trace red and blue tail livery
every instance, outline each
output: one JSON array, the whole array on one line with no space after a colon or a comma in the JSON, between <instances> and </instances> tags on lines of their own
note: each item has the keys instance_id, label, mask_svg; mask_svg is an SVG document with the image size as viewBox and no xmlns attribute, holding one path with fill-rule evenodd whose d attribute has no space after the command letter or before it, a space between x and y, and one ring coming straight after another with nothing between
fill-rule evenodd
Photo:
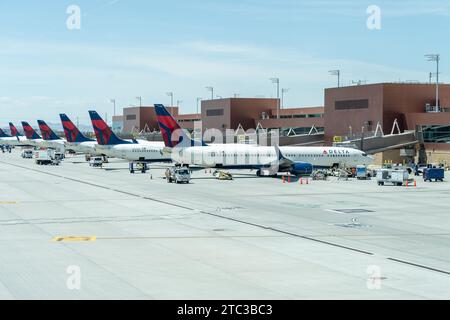
<instances>
[{"instance_id":1,"label":"red and blue tail livery","mask_svg":"<svg viewBox=\"0 0 450 320\"><path fill-rule=\"evenodd\" d=\"M51 140L49 141L56 140L60 140L60 136L59 138L48 125L42 120L37 120L43 139L46 140Z\"/></svg>"},{"instance_id":2,"label":"red and blue tail livery","mask_svg":"<svg viewBox=\"0 0 450 320\"><path fill-rule=\"evenodd\" d=\"M168 111L162 104L154 104L155 110L157 115L157 119L166 147L172 148L177 146L180 147L188 147L196 145L202 146L206 146L205 142L196 141L192 140L185 132L178 123Z\"/></svg>"},{"instance_id":3,"label":"red and blue tail livery","mask_svg":"<svg viewBox=\"0 0 450 320\"><path fill-rule=\"evenodd\" d=\"M41 139L41 138L36 132L29 124L28 122L22 122L22 126L24 130L25 135L27 139L32 140Z\"/></svg>"},{"instance_id":4,"label":"red and blue tail livery","mask_svg":"<svg viewBox=\"0 0 450 320\"><path fill-rule=\"evenodd\" d=\"M78 143L90 141L95 141L93 140L88 138L83 135L66 114L60 114L60 117L64 131L67 141L71 143Z\"/></svg>"},{"instance_id":5,"label":"red and blue tail livery","mask_svg":"<svg viewBox=\"0 0 450 320\"><path fill-rule=\"evenodd\" d=\"M0 138L8 138L12 136L7 135L0 127Z\"/></svg>"},{"instance_id":6,"label":"red and blue tail livery","mask_svg":"<svg viewBox=\"0 0 450 320\"><path fill-rule=\"evenodd\" d=\"M10 122L9 124L11 135L12 136L16 137L19 136L19 133L17 129L14 124Z\"/></svg>"},{"instance_id":7,"label":"red and blue tail livery","mask_svg":"<svg viewBox=\"0 0 450 320\"><path fill-rule=\"evenodd\" d=\"M110 145L129 144L133 143L128 141L123 140L116 136L112 130L100 116L96 111L89 111L90 116L91 120L97 140L99 145Z\"/></svg>"}]
</instances>

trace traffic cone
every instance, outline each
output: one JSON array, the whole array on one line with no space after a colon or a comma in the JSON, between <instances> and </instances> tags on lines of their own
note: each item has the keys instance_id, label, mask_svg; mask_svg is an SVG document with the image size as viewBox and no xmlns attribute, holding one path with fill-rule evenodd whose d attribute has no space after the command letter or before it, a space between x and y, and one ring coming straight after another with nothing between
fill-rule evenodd
<instances>
[{"instance_id":1,"label":"traffic cone","mask_svg":"<svg viewBox=\"0 0 450 320\"><path fill-rule=\"evenodd\" d=\"M406 185L405 185L408 189L409 183L409 182L410 181L406 180Z\"/></svg>"},{"instance_id":2,"label":"traffic cone","mask_svg":"<svg viewBox=\"0 0 450 320\"><path fill-rule=\"evenodd\" d=\"M303 180L304 179L300 178L300 184L303 185Z\"/></svg>"},{"instance_id":3,"label":"traffic cone","mask_svg":"<svg viewBox=\"0 0 450 320\"><path fill-rule=\"evenodd\" d=\"M418 181L414 180L414 187L417 187L417 182Z\"/></svg>"},{"instance_id":4,"label":"traffic cone","mask_svg":"<svg viewBox=\"0 0 450 320\"><path fill-rule=\"evenodd\" d=\"M282 176L282 181L284 185L285 182L285 176Z\"/></svg>"},{"instance_id":5,"label":"traffic cone","mask_svg":"<svg viewBox=\"0 0 450 320\"><path fill-rule=\"evenodd\" d=\"M288 183L291 183L291 176L288 176Z\"/></svg>"}]
</instances>

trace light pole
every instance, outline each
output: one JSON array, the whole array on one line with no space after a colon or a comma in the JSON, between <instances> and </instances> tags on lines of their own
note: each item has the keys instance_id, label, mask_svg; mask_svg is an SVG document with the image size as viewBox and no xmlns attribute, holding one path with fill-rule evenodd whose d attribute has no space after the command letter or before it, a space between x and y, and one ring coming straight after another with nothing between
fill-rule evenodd
<instances>
[{"instance_id":1,"label":"light pole","mask_svg":"<svg viewBox=\"0 0 450 320\"><path fill-rule=\"evenodd\" d=\"M283 110L284 106L284 94L286 93L291 89L287 88L282 88L281 93L281 107Z\"/></svg>"},{"instance_id":2,"label":"light pole","mask_svg":"<svg viewBox=\"0 0 450 320\"><path fill-rule=\"evenodd\" d=\"M206 88L210 93L211 91L211 100L214 100L214 87L206 87Z\"/></svg>"},{"instance_id":3,"label":"light pole","mask_svg":"<svg viewBox=\"0 0 450 320\"><path fill-rule=\"evenodd\" d=\"M113 114L115 117L116 113L116 99L110 99L110 102L113 103Z\"/></svg>"},{"instance_id":4,"label":"light pole","mask_svg":"<svg viewBox=\"0 0 450 320\"><path fill-rule=\"evenodd\" d=\"M280 79L278 78L270 78L270 81L275 84L277 85L277 115L277 119L279 119L280 102L280 89L279 91Z\"/></svg>"},{"instance_id":5,"label":"light pole","mask_svg":"<svg viewBox=\"0 0 450 320\"><path fill-rule=\"evenodd\" d=\"M196 98L197 102L197 116L199 113L199 102L204 98L198 97Z\"/></svg>"},{"instance_id":6,"label":"light pole","mask_svg":"<svg viewBox=\"0 0 450 320\"><path fill-rule=\"evenodd\" d=\"M139 101L139 106L142 107L142 98L143 97L139 96L135 98Z\"/></svg>"},{"instance_id":7,"label":"light pole","mask_svg":"<svg viewBox=\"0 0 450 320\"><path fill-rule=\"evenodd\" d=\"M436 63L436 106L435 106L437 110L436 111L440 110L439 109L439 68L440 54L428 54L424 56L427 57L428 61L435 61Z\"/></svg>"},{"instance_id":8,"label":"light pole","mask_svg":"<svg viewBox=\"0 0 450 320\"><path fill-rule=\"evenodd\" d=\"M338 82L337 88L338 87L339 89L340 85L340 70L330 70L329 73L330 75L337 76Z\"/></svg>"},{"instance_id":9,"label":"light pole","mask_svg":"<svg viewBox=\"0 0 450 320\"><path fill-rule=\"evenodd\" d=\"M173 105L174 93L172 92L167 92L167 94L166 92L167 96L171 97L171 102L170 105L172 115L173 113Z\"/></svg>"}]
</instances>

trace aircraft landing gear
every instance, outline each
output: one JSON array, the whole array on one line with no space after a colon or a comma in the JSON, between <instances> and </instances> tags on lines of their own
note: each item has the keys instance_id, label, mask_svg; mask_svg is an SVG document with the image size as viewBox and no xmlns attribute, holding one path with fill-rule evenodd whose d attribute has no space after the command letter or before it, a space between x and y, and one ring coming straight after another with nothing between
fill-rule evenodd
<instances>
[{"instance_id":1,"label":"aircraft landing gear","mask_svg":"<svg viewBox=\"0 0 450 320\"><path fill-rule=\"evenodd\" d=\"M257 177L277 177L277 172L274 172L269 169L258 169L256 172Z\"/></svg>"},{"instance_id":2,"label":"aircraft landing gear","mask_svg":"<svg viewBox=\"0 0 450 320\"><path fill-rule=\"evenodd\" d=\"M142 171L140 172L144 174L148 171L148 167L147 163L137 163L130 162L129 165L129 170L131 174L133 174L137 171ZM135 166L136 163L136 167Z\"/></svg>"}]
</instances>

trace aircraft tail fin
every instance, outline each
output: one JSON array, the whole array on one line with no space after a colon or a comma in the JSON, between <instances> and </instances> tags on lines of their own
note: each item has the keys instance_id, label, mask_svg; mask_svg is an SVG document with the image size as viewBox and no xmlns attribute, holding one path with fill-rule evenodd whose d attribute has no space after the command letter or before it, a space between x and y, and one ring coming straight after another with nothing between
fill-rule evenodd
<instances>
[{"instance_id":1,"label":"aircraft tail fin","mask_svg":"<svg viewBox=\"0 0 450 320\"><path fill-rule=\"evenodd\" d=\"M28 122L22 122L22 127L23 127L26 138L30 140L41 139L41 138L31 126Z\"/></svg>"},{"instance_id":2,"label":"aircraft tail fin","mask_svg":"<svg viewBox=\"0 0 450 320\"><path fill-rule=\"evenodd\" d=\"M70 119L66 114L60 114L60 116L65 135L68 142L75 143L79 143L88 141L92 141L94 140L88 138L81 133L77 127Z\"/></svg>"},{"instance_id":3,"label":"aircraft tail fin","mask_svg":"<svg viewBox=\"0 0 450 320\"><path fill-rule=\"evenodd\" d=\"M17 129L14 124L10 122L9 124L11 135L12 136L13 136L17 137L19 134L19 133Z\"/></svg>"},{"instance_id":4,"label":"aircraft tail fin","mask_svg":"<svg viewBox=\"0 0 450 320\"><path fill-rule=\"evenodd\" d=\"M38 120L38 124L43 138L45 140L60 140L60 137L57 136L51 128L47 125L45 121L41 120Z\"/></svg>"},{"instance_id":5,"label":"aircraft tail fin","mask_svg":"<svg viewBox=\"0 0 450 320\"><path fill-rule=\"evenodd\" d=\"M181 127L177 121L170 113L162 104L154 104L155 110L157 115L157 119L166 147L172 148L177 146L179 147L202 146L207 146L203 141L196 141L191 139Z\"/></svg>"},{"instance_id":6,"label":"aircraft tail fin","mask_svg":"<svg viewBox=\"0 0 450 320\"><path fill-rule=\"evenodd\" d=\"M90 116L96 137L99 145L112 145L127 144L131 144L131 142L121 139L115 135L115 134L107 124L100 116L96 111L89 111Z\"/></svg>"},{"instance_id":7,"label":"aircraft tail fin","mask_svg":"<svg viewBox=\"0 0 450 320\"><path fill-rule=\"evenodd\" d=\"M0 138L5 138L10 137L12 136L7 135L0 127Z\"/></svg>"}]
</instances>

